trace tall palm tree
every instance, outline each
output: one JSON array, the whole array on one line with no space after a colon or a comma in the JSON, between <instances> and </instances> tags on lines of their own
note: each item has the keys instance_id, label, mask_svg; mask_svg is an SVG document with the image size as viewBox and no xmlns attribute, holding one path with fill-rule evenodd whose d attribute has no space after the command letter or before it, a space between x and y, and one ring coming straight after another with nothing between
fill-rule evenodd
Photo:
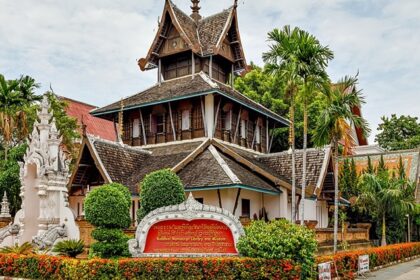
<instances>
[{"instance_id":1,"label":"tall palm tree","mask_svg":"<svg viewBox=\"0 0 420 280\"><path fill-rule=\"evenodd\" d=\"M298 75L302 78L302 85L300 90L304 116L303 127L304 131L303 140L303 147L302 186L301 184L302 192L301 209L300 213L301 217L300 220L302 226L304 223L304 215L305 209L304 205L306 189L306 177L308 134L308 106L313 96L319 92L327 93L326 87L329 85L329 78L326 69L329 61L333 59L334 56L332 51L326 46L322 46L318 40L312 35L305 31L301 30L298 33L298 46L295 50L296 56L299 63L299 71Z\"/></svg>"},{"instance_id":2,"label":"tall palm tree","mask_svg":"<svg viewBox=\"0 0 420 280\"><path fill-rule=\"evenodd\" d=\"M27 114L27 109L33 102L41 99L40 96L35 95L35 89L39 87L39 86L34 79L28 76L23 76L15 80L6 80L4 76L0 74L0 132L3 139L5 159L7 159L7 154L9 146L15 135L20 139L24 139L28 135Z\"/></svg>"},{"instance_id":3,"label":"tall palm tree","mask_svg":"<svg viewBox=\"0 0 420 280\"><path fill-rule=\"evenodd\" d=\"M350 132L351 124L359 128L366 137L370 131L365 119L353 113L353 108L361 105L364 101L360 91L356 91L357 77L346 77L331 87L327 106L321 114L319 118L313 139L316 146L320 147L331 144L332 148L332 154L334 162L334 222L334 252L337 251L338 217L338 198L339 194L338 183L338 164L339 142L344 139L345 144L351 136Z\"/></svg>"},{"instance_id":4,"label":"tall palm tree","mask_svg":"<svg viewBox=\"0 0 420 280\"><path fill-rule=\"evenodd\" d=\"M299 29L295 27L292 31L289 26L285 26L282 30L276 29L268 33L268 41L271 43L269 47L271 49L267 52L263 53L263 59L266 64L267 70L270 74L278 75L284 79L286 95L290 100L290 111L289 115L290 121L289 142L292 153L292 197L291 218L293 223L295 223L296 217L296 185L295 152L295 126L294 121L295 99L301 79L298 74L299 63L298 62L295 55L295 50L297 46L297 38L299 35Z\"/></svg>"},{"instance_id":5,"label":"tall palm tree","mask_svg":"<svg viewBox=\"0 0 420 280\"><path fill-rule=\"evenodd\" d=\"M414 210L415 206L414 198L414 194L416 187L415 183L410 183L403 179L387 176L383 176L367 173L361 176L360 187L361 192L357 199L356 205L358 205L362 210L367 211L374 208L376 211L378 218L382 219L382 228L381 245L386 246L386 218L388 214L395 215L408 213Z\"/></svg>"}]
</instances>

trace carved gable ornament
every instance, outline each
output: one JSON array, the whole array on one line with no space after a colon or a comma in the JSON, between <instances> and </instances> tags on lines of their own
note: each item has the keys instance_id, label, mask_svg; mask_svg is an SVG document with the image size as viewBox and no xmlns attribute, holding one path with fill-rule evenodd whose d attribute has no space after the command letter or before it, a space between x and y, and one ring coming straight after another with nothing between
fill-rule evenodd
<instances>
[{"instance_id":1,"label":"carved gable ornament","mask_svg":"<svg viewBox=\"0 0 420 280\"><path fill-rule=\"evenodd\" d=\"M150 212L140 223L137 228L135 239L129 240L129 245L130 253L135 257L166 257L189 256L215 256L238 255L236 245L239 239L245 233L240 222L233 214L226 210L218 207L202 204L195 200L190 192L188 199L181 204L163 207Z\"/></svg>"}]
</instances>

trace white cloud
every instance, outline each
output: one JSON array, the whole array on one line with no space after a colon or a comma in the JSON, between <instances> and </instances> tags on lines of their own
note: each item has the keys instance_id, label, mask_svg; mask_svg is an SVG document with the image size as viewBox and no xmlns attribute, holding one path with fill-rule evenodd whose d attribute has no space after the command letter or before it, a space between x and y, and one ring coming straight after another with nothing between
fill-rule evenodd
<instances>
[{"instance_id":1,"label":"white cloud","mask_svg":"<svg viewBox=\"0 0 420 280\"><path fill-rule=\"evenodd\" d=\"M142 0L119 1L81 0L66 1L36 0L0 0L0 72L11 78L24 74L31 75L44 85L42 90L48 89L50 82L57 93L101 106L137 92L155 83L155 72L140 72L135 60L145 55L152 41L164 1ZM333 80L360 71L360 88L363 88L368 102L363 109L364 116L369 120L374 133L381 116L393 113L420 116L420 99L416 81L420 75L420 53L416 50L420 44L420 1L326 0L322 1L304 0L275 1L271 0L239 0L239 22L247 60L261 64L261 53L267 49L266 33L276 27L280 28L284 25L298 26L309 31L334 50L335 58L330 65L329 70ZM233 4L233 0L201 0L201 14L207 15L217 12ZM189 0L173 0L179 7L188 11L190 4Z\"/></svg>"}]
</instances>

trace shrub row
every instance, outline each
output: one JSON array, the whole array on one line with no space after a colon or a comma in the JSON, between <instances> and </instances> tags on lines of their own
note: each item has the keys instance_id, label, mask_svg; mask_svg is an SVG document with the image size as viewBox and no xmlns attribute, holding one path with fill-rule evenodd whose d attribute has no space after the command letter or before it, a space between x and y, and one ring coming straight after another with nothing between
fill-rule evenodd
<instances>
[{"instance_id":1,"label":"shrub row","mask_svg":"<svg viewBox=\"0 0 420 280\"><path fill-rule=\"evenodd\" d=\"M331 261L333 262L341 279L354 279L357 273L358 267L358 257L361 255L369 255L370 265L371 269L376 267L385 265L411 257L420 255L420 242L415 243L408 243L398 244L381 247L343 252L338 253L335 255L317 257L316 263L321 263Z\"/></svg>"},{"instance_id":2,"label":"shrub row","mask_svg":"<svg viewBox=\"0 0 420 280\"><path fill-rule=\"evenodd\" d=\"M36 279L109 279L299 279L301 270L299 266L295 265L290 261L278 260L268 260L257 258L187 258L131 259L109 260L103 259L81 260L59 257L39 255L28 255L0 254L0 275Z\"/></svg>"}]
</instances>

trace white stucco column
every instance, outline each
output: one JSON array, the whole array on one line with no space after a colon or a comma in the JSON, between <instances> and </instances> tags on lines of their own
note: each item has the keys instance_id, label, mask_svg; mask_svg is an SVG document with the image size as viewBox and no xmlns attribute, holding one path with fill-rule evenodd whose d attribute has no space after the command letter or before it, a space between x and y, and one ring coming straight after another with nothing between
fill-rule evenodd
<instances>
[{"instance_id":1,"label":"white stucco column","mask_svg":"<svg viewBox=\"0 0 420 280\"><path fill-rule=\"evenodd\" d=\"M280 188L282 192L279 197L279 205L280 203L279 210L279 217L285 218L288 220L290 220L290 216L288 214L288 193L287 189L283 188Z\"/></svg>"},{"instance_id":2,"label":"white stucco column","mask_svg":"<svg viewBox=\"0 0 420 280\"><path fill-rule=\"evenodd\" d=\"M209 138L213 138L214 133L214 114L215 116L214 109L214 94L209 94L205 96L205 116L206 124L207 134Z\"/></svg>"}]
</instances>

